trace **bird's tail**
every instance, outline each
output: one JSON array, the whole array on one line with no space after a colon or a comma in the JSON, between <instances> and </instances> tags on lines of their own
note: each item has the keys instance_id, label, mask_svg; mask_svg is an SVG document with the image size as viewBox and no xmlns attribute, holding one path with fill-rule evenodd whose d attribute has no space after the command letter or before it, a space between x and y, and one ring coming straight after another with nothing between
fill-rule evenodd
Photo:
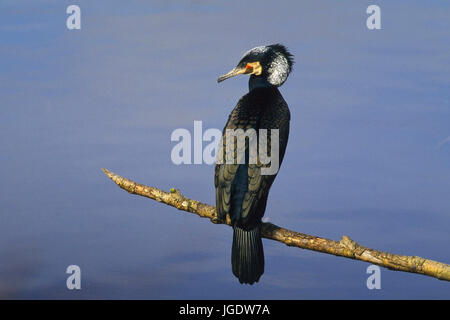
<instances>
[{"instance_id":1,"label":"bird's tail","mask_svg":"<svg viewBox=\"0 0 450 320\"><path fill-rule=\"evenodd\" d=\"M240 283L252 284L258 281L260 277L264 272L264 255L262 241L260 231L260 224L256 228L249 230L245 230L236 226L233 227L232 264L232 270L234 275L238 278Z\"/></svg>"}]
</instances>

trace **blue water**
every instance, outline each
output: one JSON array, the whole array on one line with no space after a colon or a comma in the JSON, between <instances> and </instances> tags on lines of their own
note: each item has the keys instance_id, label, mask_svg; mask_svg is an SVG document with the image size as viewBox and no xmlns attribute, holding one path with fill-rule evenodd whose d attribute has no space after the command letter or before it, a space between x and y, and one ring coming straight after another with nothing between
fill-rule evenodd
<instances>
[{"instance_id":1,"label":"blue water","mask_svg":"<svg viewBox=\"0 0 450 320\"><path fill-rule=\"evenodd\" d=\"M133 180L164 189L179 188L185 195L207 203L214 204L213 167L209 165L174 165L170 159L172 131L178 128L193 130L193 120L202 120L205 128L222 128L230 111L247 89L247 79L243 77L216 84L217 77L233 68L244 51L258 45L279 42L288 46L296 58L295 69L281 90L292 111L291 133L284 163L271 191L266 216L274 223L294 230L337 240L346 235L368 247L401 254L415 255L450 263L450 141L450 4L446 2L396 1L377 1L382 13L382 29L370 31L366 27L368 1L249 1L191 1L183 5L164 1L78 1L82 14L82 30L66 30L68 1L2 1L0 13L0 262L0 298L114 298L217 299L406 298L450 298L450 283L419 275L381 269L381 290L367 290L367 263L289 247L265 239L266 271L257 286L241 286L232 274L230 260L232 229L119 190L101 171L102 166ZM81 266L81 290L66 289L66 267L73 264Z\"/></svg>"}]
</instances>

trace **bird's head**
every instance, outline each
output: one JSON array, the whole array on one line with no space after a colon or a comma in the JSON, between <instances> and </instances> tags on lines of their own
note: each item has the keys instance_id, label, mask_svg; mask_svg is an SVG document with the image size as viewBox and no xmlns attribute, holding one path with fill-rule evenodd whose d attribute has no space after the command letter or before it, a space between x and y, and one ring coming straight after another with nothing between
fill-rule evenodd
<instances>
[{"instance_id":1,"label":"bird's head","mask_svg":"<svg viewBox=\"0 0 450 320\"><path fill-rule=\"evenodd\" d=\"M283 85L292 69L293 62L293 55L289 53L286 47L280 44L274 44L272 45L256 47L246 52L236 67L226 74L219 77L217 82L242 74L247 74L256 80L262 80L269 84L277 87Z\"/></svg>"}]
</instances>

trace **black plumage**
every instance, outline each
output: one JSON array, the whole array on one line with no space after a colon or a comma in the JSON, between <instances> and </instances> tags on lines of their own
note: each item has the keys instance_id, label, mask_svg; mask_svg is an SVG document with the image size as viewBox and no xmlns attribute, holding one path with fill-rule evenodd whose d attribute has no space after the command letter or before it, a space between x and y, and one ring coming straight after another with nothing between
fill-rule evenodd
<instances>
[{"instance_id":1,"label":"black plumage","mask_svg":"<svg viewBox=\"0 0 450 320\"><path fill-rule=\"evenodd\" d=\"M261 220L265 212L269 191L277 173L270 175L261 175L261 169L272 164L262 164L259 160L255 163L249 160L249 140L246 141L245 150L238 150L238 143L227 144L225 137L227 129L254 129L259 142L260 134L260 129L267 129L267 152L271 153L271 130L279 129L279 164L281 165L286 149L289 133L290 112L288 106L277 87L283 84L292 68L292 57L282 45L273 45L264 47L257 47L246 53L236 68L226 75L218 79L220 81L236 74L250 74L249 86L250 91L241 98L230 115L223 132L223 148L225 155L231 153L236 161L237 151L245 153L245 163L216 163L215 170L216 206L219 217L225 218L228 213L233 224L232 271L241 283L247 283L252 284L258 281L264 270L264 256L260 230Z\"/></svg>"}]
</instances>

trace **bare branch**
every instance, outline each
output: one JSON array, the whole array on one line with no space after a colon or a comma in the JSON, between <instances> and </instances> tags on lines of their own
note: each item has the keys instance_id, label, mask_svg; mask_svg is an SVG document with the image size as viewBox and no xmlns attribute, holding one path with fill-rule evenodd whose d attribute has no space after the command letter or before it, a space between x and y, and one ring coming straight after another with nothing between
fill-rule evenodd
<instances>
[{"instance_id":1,"label":"bare branch","mask_svg":"<svg viewBox=\"0 0 450 320\"><path fill-rule=\"evenodd\" d=\"M415 256L409 256L399 255L367 248L360 245L348 237L344 235L340 241L336 241L309 235L282 228L271 223L263 223L262 228L262 237L277 241L287 245L353 259L364 261L394 270L421 274L437 278L441 280L450 281L450 265L443 263ZM168 193L157 188L151 187L137 183L113 173L105 169L102 169L104 173L116 183L121 188L132 194L147 197L174 207L180 210L190 212L198 215L204 218L209 218L214 224L224 224L231 225L230 220L228 216L226 221L220 221L217 216L215 207L185 197L176 189L172 189Z\"/></svg>"}]
</instances>

